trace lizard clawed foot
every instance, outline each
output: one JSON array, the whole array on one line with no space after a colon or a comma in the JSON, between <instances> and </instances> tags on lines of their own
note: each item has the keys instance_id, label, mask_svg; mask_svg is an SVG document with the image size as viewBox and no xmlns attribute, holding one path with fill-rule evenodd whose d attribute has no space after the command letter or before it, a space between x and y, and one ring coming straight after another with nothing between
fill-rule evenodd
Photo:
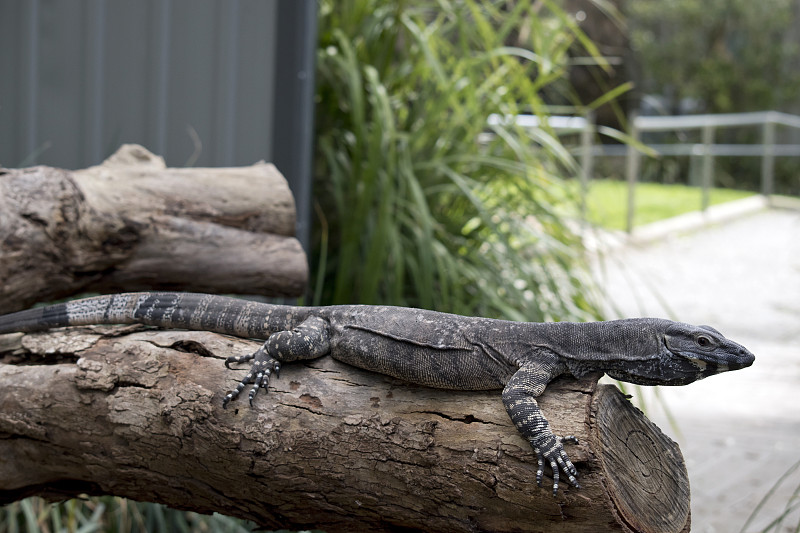
<instances>
[{"instance_id":1,"label":"lizard clawed foot","mask_svg":"<svg viewBox=\"0 0 800 533\"><path fill-rule=\"evenodd\" d=\"M262 388L267 389L269 382L270 375L274 372L277 378L279 376L280 366L280 362L277 360L268 356L263 346L254 353L249 355L228 357L225 362L226 367L230 368L230 363L237 363L249 361L255 359L248 374L241 380L234 390L228 393L223 400L223 408L227 408L227 404L231 401L237 398L248 384L253 383L248 395L249 402L252 408L253 401L259 389Z\"/></svg>"},{"instance_id":2,"label":"lizard clawed foot","mask_svg":"<svg viewBox=\"0 0 800 533\"><path fill-rule=\"evenodd\" d=\"M544 471L545 460L553 471L553 497L557 495L560 479L560 472L563 471L567 476L568 483L577 488L581 488L577 480L578 473L577 469L566 454L562 443L569 442L573 444L578 444L578 439L571 435L559 438L552 435L543 446L537 446L531 443L537 456L537 466L536 481L538 486L541 488Z\"/></svg>"}]
</instances>

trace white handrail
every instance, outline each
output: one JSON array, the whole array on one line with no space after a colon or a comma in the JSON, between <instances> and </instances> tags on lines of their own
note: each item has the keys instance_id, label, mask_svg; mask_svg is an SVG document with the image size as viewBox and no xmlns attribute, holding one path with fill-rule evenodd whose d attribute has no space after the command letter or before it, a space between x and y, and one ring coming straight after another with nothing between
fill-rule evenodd
<instances>
[{"instance_id":1,"label":"white handrail","mask_svg":"<svg viewBox=\"0 0 800 533\"><path fill-rule=\"evenodd\" d=\"M773 123L791 127L800 128L800 116L774 111L755 112L728 114L708 114L673 116L637 116L634 121L634 126L641 131L661 131L699 129L706 127L732 127L737 126L760 125L767 123Z\"/></svg>"},{"instance_id":2,"label":"white handrail","mask_svg":"<svg viewBox=\"0 0 800 533\"><path fill-rule=\"evenodd\" d=\"M714 157L723 156L753 156L762 157L761 181L762 194L768 198L773 194L774 174L774 159L781 156L800 157L800 144L775 144L776 125L800 129L800 116L774 111L755 112L728 114L710 114L675 116L634 116L631 120L630 138L638 143L642 132L702 130L702 143L655 144L644 146L661 155L686 155L702 157L702 210L708 209L709 193L713 180ZM626 228L629 233L633 229L634 193L639 171L641 153L633 144L610 146L593 144L594 133L607 133L609 128L595 127L592 114L585 116L544 116L547 127L563 132L581 133L580 147L576 150L580 157L581 190L586 191L593 163L593 157L600 155L626 155L626 178L629 184L628 209ZM762 142L758 144L714 144L714 138L717 127L762 126ZM491 125L516 125L523 128L539 128L543 126L541 117L534 115L506 115L492 114L487 121Z\"/></svg>"}]
</instances>

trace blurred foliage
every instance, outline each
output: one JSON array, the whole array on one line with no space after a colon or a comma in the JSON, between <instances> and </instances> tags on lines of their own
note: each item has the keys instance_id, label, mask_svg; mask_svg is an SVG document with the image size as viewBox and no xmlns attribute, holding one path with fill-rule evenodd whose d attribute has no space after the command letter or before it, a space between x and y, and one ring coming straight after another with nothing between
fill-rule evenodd
<instances>
[{"instance_id":1,"label":"blurred foliage","mask_svg":"<svg viewBox=\"0 0 800 533\"><path fill-rule=\"evenodd\" d=\"M775 110L797 113L800 90L800 38L796 25L796 11L800 8L794 0L766 0L759 2L716 0L701 2L694 0L673 0L669 2L642 0L627 3L626 11L639 93L659 98L656 112L664 114L704 113L736 113L752 111ZM715 183L725 186L756 191L761 190L761 159L757 157L721 157L716 160ZM800 194L800 183L797 178L800 169L796 158L781 157L775 161L775 191L780 194ZM716 133L716 143L755 144L762 142L761 127L720 128ZM797 133L787 128L778 129L778 142L796 142ZM690 162L681 159L682 175L688 176ZM680 133L673 138L677 142L687 142Z\"/></svg>"},{"instance_id":2,"label":"blurred foliage","mask_svg":"<svg viewBox=\"0 0 800 533\"><path fill-rule=\"evenodd\" d=\"M375 0L322 0L318 65L317 145L315 195L319 203L314 304L358 303L407 305L467 314L529 321L596 318L599 312L592 300L582 242L568 222L577 215L578 201L562 178L576 174L575 161L551 130L524 131L503 121L489 125L489 115L511 116L522 113L546 114L543 90L566 79L569 47L578 46L603 63L595 47L556 3L539 1L413 0L394 2ZM511 35L518 44L524 35L527 47L508 45Z\"/></svg>"},{"instance_id":3,"label":"blurred foliage","mask_svg":"<svg viewBox=\"0 0 800 533\"><path fill-rule=\"evenodd\" d=\"M25 532L29 533L44 532L60 533L65 532L142 533L160 531L181 532L248 533L256 526L249 522L216 514L210 516L175 510L162 505L128 500L116 497L106 496L87 499L73 499L63 502L51 504L40 498L32 497L6 506L0 510L0 532L7 533Z\"/></svg>"},{"instance_id":4,"label":"blurred foliage","mask_svg":"<svg viewBox=\"0 0 800 533\"><path fill-rule=\"evenodd\" d=\"M674 107L687 98L701 102L698 111L717 113L785 109L787 105L796 106L800 80L800 56L794 31L795 17L793 0L765 0L758 2L743 0L674 0L667 2L656 0L640 0L626 4L631 41L644 92L666 95Z\"/></svg>"}]
</instances>

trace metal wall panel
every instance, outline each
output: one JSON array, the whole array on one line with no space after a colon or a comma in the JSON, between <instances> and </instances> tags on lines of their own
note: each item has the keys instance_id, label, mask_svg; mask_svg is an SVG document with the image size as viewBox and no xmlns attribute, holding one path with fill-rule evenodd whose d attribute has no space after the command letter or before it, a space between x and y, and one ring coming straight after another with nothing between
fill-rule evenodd
<instances>
[{"instance_id":1,"label":"metal wall panel","mask_svg":"<svg viewBox=\"0 0 800 533\"><path fill-rule=\"evenodd\" d=\"M169 165L225 165L244 164L270 158L275 97L276 26L279 0L152 0L132 2L100 0L0 0L0 67L4 73L0 88L0 162L8 166L37 163L76 168L99 162L123 142L137 142L166 157Z\"/></svg>"}]
</instances>

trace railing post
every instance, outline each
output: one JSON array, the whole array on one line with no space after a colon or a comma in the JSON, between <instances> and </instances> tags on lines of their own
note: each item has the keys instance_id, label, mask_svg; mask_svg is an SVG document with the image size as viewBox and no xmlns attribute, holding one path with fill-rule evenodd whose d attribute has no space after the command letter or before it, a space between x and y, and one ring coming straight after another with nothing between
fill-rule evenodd
<instances>
[{"instance_id":1,"label":"railing post","mask_svg":"<svg viewBox=\"0 0 800 533\"><path fill-rule=\"evenodd\" d=\"M702 131L703 154L702 165L702 194L701 209L705 212L709 205L710 201L710 189L713 185L713 179L714 161L712 149L714 141L714 136L715 130L713 125L704 125Z\"/></svg>"},{"instance_id":2,"label":"railing post","mask_svg":"<svg viewBox=\"0 0 800 533\"><path fill-rule=\"evenodd\" d=\"M762 148L763 152L761 172L762 190L762 195L766 196L768 200L773 193L774 187L774 170L775 148L775 131L776 125L771 116L767 120L763 125L762 142Z\"/></svg>"},{"instance_id":3,"label":"railing post","mask_svg":"<svg viewBox=\"0 0 800 533\"><path fill-rule=\"evenodd\" d=\"M628 143L627 147L626 164L626 179L628 187L628 195L626 225L626 233L632 234L635 208L635 188L638 177L640 160L640 154L638 149L632 143ZM630 120L631 128L631 137L634 142L639 141L639 132L637 124L638 114L634 112L631 116Z\"/></svg>"},{"instance_id":4,"label":"railing post","mask_svg":"<svg viewBox=\"0 0 800 533\"><path fill-rule=\"evenodd\" d=\"M588 216L587 202L589 182L591 178L593 170L593 152L594 120L595 116L593 111L589 111L585 116L585 123L581 133L581 164L580 175L581 215L583 220L586 221Z\"/></svg>"}]
</instances>

